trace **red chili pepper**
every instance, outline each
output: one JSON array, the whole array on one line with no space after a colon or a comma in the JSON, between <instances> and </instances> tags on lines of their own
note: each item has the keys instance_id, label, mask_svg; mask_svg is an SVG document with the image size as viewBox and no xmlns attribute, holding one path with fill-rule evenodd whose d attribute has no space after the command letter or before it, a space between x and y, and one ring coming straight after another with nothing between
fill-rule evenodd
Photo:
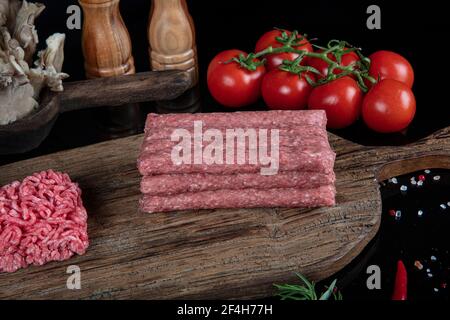
<instances>
[{"instance_id":1,"label":"red chili pepper","mask_svg":"<svg viewBox=\"0 0 450 320\"><path fill-rule=\"evenodd\" d=\"M395 284L394 291L392 296L392 300L407 300L407 272L404 264L403 261L399 260L397 266L397 271L395 280Z\"/></svg>"}]
</instances>

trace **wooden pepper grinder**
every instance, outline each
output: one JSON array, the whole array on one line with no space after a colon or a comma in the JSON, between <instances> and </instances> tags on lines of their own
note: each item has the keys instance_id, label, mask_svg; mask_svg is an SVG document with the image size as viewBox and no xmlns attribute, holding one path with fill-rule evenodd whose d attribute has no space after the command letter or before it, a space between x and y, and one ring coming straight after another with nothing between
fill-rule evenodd
<instances>
[{"instance_id":1,"label":"wooden pepper grinder","mask_svg":"<svg viewBox=\"0 0 450 320\"><path fill-rule=\"evenodd\" d=\"M153 0L149 21L148 36L150 46L150 50L149 48L152 70L157 71L178 69L186 71L190 73L193 87L198 83L198 69L197 54L194 23L189 13L186 0Z\"/></svg>"},{"instance_id":2,"label":"wooden pepper grinder","mask_svg":"<svg viewBox=\"0 0 450 320\"><path fill-rule=\"evenodd\" d=\"M82 42L83 52L85 60L85 70L87 78L109 77L135 73L135 69L130 36L120 13L119 4L120 0L78 0L83 9L84 15ZM109 107L105 109L100 109L94 112L94 116L97 122L104 131L107 132L107 138L118 137L136 132L139 120L139 104L135 104L117 107Z\"/></svg>"},{"instance_id":3,"label":"wooden pepper grinder","mask_svg":"<svg viewBox=\"0 0 450 320\"><path fill-rule=\"evenodd\" d=\"M119 9L119 0L79 0L84 12L84 18L82 43L85 60L85 67L87 78L106 77L135 73L134 60L132 55L131 42L129 34L122 19Z\"/></svg>"}]
</instances>

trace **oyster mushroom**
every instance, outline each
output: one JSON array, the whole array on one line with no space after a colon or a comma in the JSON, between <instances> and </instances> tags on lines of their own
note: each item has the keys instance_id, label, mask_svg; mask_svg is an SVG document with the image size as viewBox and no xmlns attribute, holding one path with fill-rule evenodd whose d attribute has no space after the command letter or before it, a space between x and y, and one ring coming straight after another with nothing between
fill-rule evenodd
<instances>
[{"instance_id":1,"label":"oyster mushroom","mask_svg":"<svg viewBox=\"0 0 450 320\"><path fill-rule=\"evenodd\" d=\"M19 0L0 0L0 26L4 26L5 25L11 30L12 30L15 24L16 17L19 10L22 5L21 1Z\"/></svg>"},{"instance_id":2,"label":"oyster mushroom","mask_svg":"<svg viewBox=\"0 0 450 320\"><path fill-rule=\"evenodd\" d=\"M25 55L24 51L20 46L17 40L11 38L10 34L6 27L0 27L0 47L3 65L2 69L6 71L0 75L0 78L2 75L8 77L6 84L11 83L10 77L15 77L19 85L24 84L29 82L27 75L29 71L29 66L24 60ZM2 84L6 81L1 80Z\"/></svg>"},{"instance_id":3,"label":"oyster mushroom","mask_svg":"<svg viewBox=\"0 0 450 320\"><path fill-rule=\"evenodd\" d=\"M32 61L35 54L38 41L38 36L34 24L35 19L41 14L45 7L41 4L17 0L0 0L0 125L8 124L21 119L38 107L40 93L45 86L49 87L51 91L63 91L62 81L69 76L61 72L64 59L64 47L65 35L57 33L49 37L46 42L47 48L37 54L38 59L32 67Z\"/></svg>"},{"instance_id":4,"label":"oyster mushroom","mask_svg":"<svg viewBox=\"0 0 450 320\"><path fill-rule=\"evenodd\" d=\"M20 85L16 84L10 85L0 91L0 125L4 125L9 124L18 120L24 117L30 113L36 108L38 107L38 102L33 98L34 94L34 90L31 84L27 82L27 84Z\"/></svg>"},{"instance_id":5,"label":"oyster mushroom","mask_svg":"<svg viewBox=\"0 0 450 320\"><path fill-rule=\"evenodd\" d=\"M52 91L57 92L63 91L62 81L70 75L61 72L64 59L64 47L65 35L58 33L49 37L46 41L47 45L47 49L40 51L38 54L39 59L35 63L36 67L29 70L29 78L37 94L44 86L48 86Z\"/></svg>"},{"instance_id":6,"label":"oyster mushroom","mask_svg":"<svg viewBox=\"0 0 450 320\"><path fill-rule=\"evenodd\" d=\"M36 47L39 41L38 35L34 24L35 20L42 12L45 8L44 4L36 3L30 3L24 0L17 14L12 32L13 37L19 41L20 45L25 51L25 59L30 65L32 62L33 56L36 50Z\"/></svg>"}]
</instances>

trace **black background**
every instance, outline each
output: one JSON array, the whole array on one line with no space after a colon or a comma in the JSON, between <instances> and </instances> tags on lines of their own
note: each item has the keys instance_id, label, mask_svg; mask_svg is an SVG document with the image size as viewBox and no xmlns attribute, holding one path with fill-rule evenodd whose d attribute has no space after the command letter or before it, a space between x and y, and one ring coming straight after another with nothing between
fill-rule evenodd
<instances>
[{"instance_id":1,"label":"black background","mask_svg":"<svg viewBox=\"0 0 450 320\"><path fill-rule=\"evenodd\" d=\"M360 123L347 130L337 131L340 135L363 144L404 144L423 137L440 128L450 125L450 107L448 101L448 60L446 44L450 23L444 1L326 1L322 0L306 1L289 1L285 0L269 1L244 0L212 1L188 0L189 9L194 19L197 31L197 40L201 78L200 85L203 111L224 111L209 96L205 83L205 73L209 62L219 51L234 48L252 52L259 36L274 27L296 29L312 38L318 38L317 44L324 43L331 39L344 39L356 46L362 47L367 55L380 49L396 51L406 57L414 67L416 74L414 89L418 104L417 115L414 122L406 133L394 135L378 135L369 131ZM43 15L38 19L37 24L42 40L53 32L59 31L67 33L65 71L71 75L71 80L84 79L83 59L81 49L81 31L66 29L66 10L69 5L78 3L72 0L40 0L48 6ZM92 143L106 138L96 127L96 122L91 111L84 111L65 115L60 119L50 138L41 149L41 153ZM137 71L149 70L147 27L151 0L121 0L121 11L132 40L134 57ZM370 30L366 27L367 7L372 4L380 5L382 15L382 30ZM263 104L259 103L255 108L264 109ZM150 110L143 108L144 113Z\"/></svg>"},{"instance_id":2,"label":"black background","mask_svg":"<svg viewBox=\"0 0 450 320\"><path fill-rule=\"evenodd\" d=\"M349 139L365 144L403 144L426 136L432 132L450 125L448 74L449 61L447 43L450 22L448 17L450 13L444 5L444 1L336 1L312 0L291 1L283 0L259 1L242 0L238 1L198 0L187 0L196 26L201 79L200 86L202 110L207 111L224 110L210 98L205 85L205 73L209 62L219 51L236 48L251 52L259 36L274 27L294 29L325 42L331 39L342 39L362 48L367 55L380 49L396 51L406 57L414 67L416 74L414 89L417 99L418 111L415 121L406 133L395 135L378 135L370 132L361 124L336 133ZM364 269L368 262L363 256L337 276L350 279L346 293L347 297L389 299L396 259L401 256L411 264L418 251L406 245L390 247L391 242L402 243L413 236L412 232L418 228L416 218L410 218L399 227L392 226L392 221L385 217L382 232L366 251L365 255L371 255L370 261L384 265L390 273L383 285L388 285L385 291L368 294L363 285L365 280ZM109 138L98 126L98 112L82 111L61 116L49 138L39 149L24 155L2 158L0 162L9 162L38 155L97 142ZM42 46L46 37L55 32L65 32L67 36L65 71L71 75L70 81L84 79L83 59L81 49L81 31L66 29L66 8L77 2L72 0L40 0L47 5L47 9L37 21ZM137 72L149 70L147 26L151 0L121 0L121 11L131 36ZM406 207L409 212L415 212L419 206L436 208L440 201L444 201L449 189L437 188L423 194L414 194L414 205L411 197L400 197L392 187L384 190L384 216L388 209ZM425 230L420 226L422 243L417 244L421 255L426 255L437 246L448 253L448 239L443 232L441 238L435 235L429 244L426 240L443 221L430 218L429 229ZM372 4L380 5L382 13L382 30L368 30L366 26L366 8ZM415 296L419 298L433 297L417 289ZM153 105L142 107L143 114L154 109ZM430 292L429 284L420 286ZM253 108L265 108L261 103Z\"/></svg>"}]
</instances>

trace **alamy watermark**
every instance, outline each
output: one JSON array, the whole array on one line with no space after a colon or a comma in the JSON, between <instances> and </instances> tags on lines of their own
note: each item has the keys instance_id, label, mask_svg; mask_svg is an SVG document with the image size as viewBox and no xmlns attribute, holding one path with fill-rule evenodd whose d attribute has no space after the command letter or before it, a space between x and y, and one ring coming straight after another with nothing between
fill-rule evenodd
<instances>
[{"instance_id":1,"label":"alamy watermark","mask_svg":"<svg viewBox=\"0 0 450 320\"><path fill-rule=\"evenodd\" d=\"M81 28L82 16L81 12L81 8L77 5L70 5L69 7L68 5L66 12L69 16L66 21L66 25L69 30L80 30Z\"/></svg>"},{"instance_id":2,"label":"alamy watermark","mask_svg":"<svg viewBox=\"0 0 450 320\"><path fill-rule=\"evenodd\" d=\"M67 7L66 13L69 15L67 19L66 25L69 30L80 30L82 22L82 10L78 5L74 4ZM366 21L366 27L370 30L377 30L381 29L381 8L377 5L371 5L367 7L366 12L369 15Z\"/></svg>"},{"instance_id":3,"label":"alamy watermark","mask_svg":"<svg viewBox=\"0 0 450 320\"><path fill-rule=\"evenodd\" d=\"M366 23L368 29L371 30L377 30L381 29L381 8L377 5L371 5L367 8L366 13L370 15L369 16Z\"/></svg>"},{"instance_id":4,"label":"alamy watermark","mask_svg":"<svg viewBox=\"0 0 450 320\"><path fill-rule=\"evenodd\" d=\"M193 121L193 135L188 129L175 129L171 136L171 141L179 143L172 148L171 158L174 165L179 166L184 164L193 165L237 165L260 165L260 174L268 176L277 174L279 170L279 148L280 138L278 129L259 129L249 128L245 129L239 128L222 130L214 129L203 130L203 121Z\"/></svg>"},{"instance_id":5,"label":"alamy watermark","mask_svg":"<svg viewBox=\"0 0 450 320\"><path fill-rule=\"evenodd\" d=\"M381 290L381 268L377 265L370 265L369 267L368 265L366 272L369 276L366 281L366 285L369 290Z\"/></svg>"},{"instance_id":6,"label":"alamy watermark","mask_svg":"<svg viewBox=\"0 0 450 320\"><path fill-rule=\"evenodd\" d=\"M67 289L72 290L80 290L81 288L81 270L79 266L75 265L72 265L67 268L66 273L70 275L66 281L66 285Z\"/></svg>"}]
</instances>

